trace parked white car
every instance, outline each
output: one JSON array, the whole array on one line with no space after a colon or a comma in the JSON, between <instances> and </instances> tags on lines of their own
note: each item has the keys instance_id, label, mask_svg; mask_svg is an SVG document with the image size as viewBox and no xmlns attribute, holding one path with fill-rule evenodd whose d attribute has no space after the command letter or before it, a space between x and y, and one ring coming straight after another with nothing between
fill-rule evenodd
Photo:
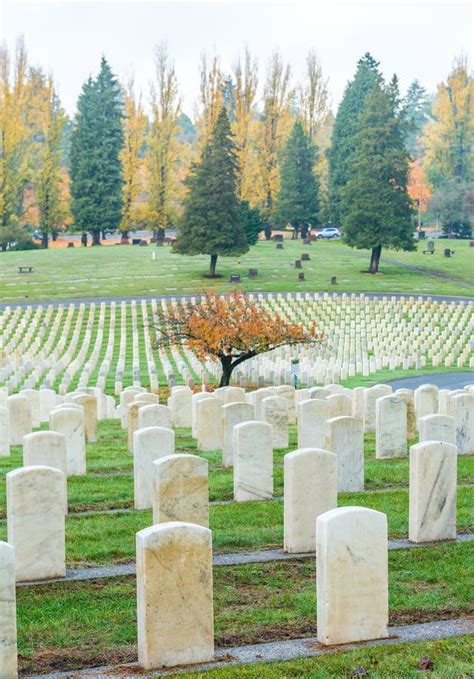
<instances>
[{"instance_id":1,"label":"parked white car","mask_svg":"<svg viewBox=\"0 0 474 679\"><path fill-rule=\"evenodd\" d=\"M341 238L341 234L338 228L334 227L326 227L322 229L322 231L318 233L317 238L318 239L337 239Z\"/></svg>"}]
</instances>

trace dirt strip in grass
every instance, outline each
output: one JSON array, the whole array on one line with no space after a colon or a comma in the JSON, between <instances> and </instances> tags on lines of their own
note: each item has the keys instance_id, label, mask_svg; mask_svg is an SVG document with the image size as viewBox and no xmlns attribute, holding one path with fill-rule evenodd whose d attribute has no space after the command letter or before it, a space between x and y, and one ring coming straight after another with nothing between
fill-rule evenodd
<instances>
[{"instance_id":1,"label":"dirt strip in grass","mask_svg":"<svg viewBox=\"0 0 474 679\"><path fill-rule=\"evenodd\" d=\"M128 577L86 583L46 584L33 588L19 588L17 594L20 665L23 672L54 671L136 660L136 604L135 578ZM214 570L215 637L217 647L229 647L266 641L314 636L316 628L315 560L294 560L281 563L254 564ZM461 617L468 614L472 582L468 576L469 562L474 558L474 543L463 543L389 553L389 591L390 625Z\"/></svg>"}]
</instances>

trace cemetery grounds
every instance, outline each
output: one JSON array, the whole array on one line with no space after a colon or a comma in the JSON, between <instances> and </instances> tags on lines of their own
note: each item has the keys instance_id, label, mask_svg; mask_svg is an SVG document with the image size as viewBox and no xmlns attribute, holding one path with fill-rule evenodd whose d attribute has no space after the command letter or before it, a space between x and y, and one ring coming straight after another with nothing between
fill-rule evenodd
<instances>
[{"instance_id":1,"label":"cemetery grounds","mask_svg":"<svg viewBox=\"0 0 474 679\"><path fill-rule=\"evenodd\" d=\"M70 389L100 384L107 393L114 394L118 381L123 388L137 381L148 389L156 379L155 390L164 404L168 393L167 379L171 372L181 384L188 375L199 383L199 367L183 352L152 355L153 303L141 296L197 294L208 258L182 259L164 248L151 260L151 248L99 248L92 250L11 253L2 259L1 300L11 302L8 315L2 312L2 368L10 341L17 369L2 378L18 380L12 391L22 388L34 374L37 388L46 378L52 388ZM417 294L474 297L473 251L463 242L451 241L454 258L442 257L446 241L436 242L436 255L385 253L387 259L426 268L439 276L382 262L382 274L374 277L361 273L366 262L339 243L316 243L306 250L302 244L285 242L283 252L276 252L274 244L261 243L238 260L219 260L222 291L231 288L227 282L230 273L242 273L242 287L257 292L301 292L301 298L274 295L264 303L304 317L324 309L324 333L334 342L330 347L320 347L325 372L351 388L408 375L472 370L473 309L466 301L461 309L456 305L415 307ZM136 661L136 588L134 574L17 587L18 649L22 674L44 673ZM98 442L87 444L87 476L68 478L69 513L66 520L67 569L107 568L134 563L136 532L151 525L151 510L133 510L133 456L127 450L127 432L120 428L120 420L105 420L98 423ZM227 649L231 656L233 646L316 636L315 562L313 557L214 567L215 647ZM391 626L464 618L472 612L473 541L423 546L389 551L389 609ZM346 676L413 677L420 675L419 659L430 658L434 677L472 677L472 636L333 652L317 658L213 670L215 677ZM260 502L233 503L232 469L224 469L220 451L199 452L189 429L176 429L176 452L199 454L209 461L210 526L215 554L281 549L283 540L283 455L297 448L296 427L290 426L290 446L274 450L274 499ZM365 434L365 491L338 494L338 506L362 505L388 514L389 540L406 538L408 532L408 459L376 460L374 434ZM342 370L329 362L336 335L331 333L342 322L351 327L350 294L342 304L338 297L305 300L304 292L381 292L386 294L386 316L381 301L367 303L367 325L374 329L385 319L379 350L368 350L359 371L356 365ZM458 457L457 534L466 534L474 530L474 460L471 455ZM73 343L72 360L77 368L72 377L67 365L29 361L26 353L36 340L40 352L54 331L50 349L65 337L65 350ZM14 445L10 458L1 458L0 539L6 540L5 473L22 465L22 448ZM137 300L92 307L86 302L81 313L80 300L123 295ZM309 251L312 260L304 262L305 281L300 281L291 265L302 251ZM43 306L15 310L15 303L43 300ZM396 366L379 357L388 352L400 353ZM48 301L78 300L48 311ZM32 274L16 274L18 265L34 266ZM395 345L402 320L404 332L401 351ZM259 268L257 280L248 280L247 269ZM404 293L404 301L391 300L391 293ZM269 376L279 365L263 366ZM302 352L302 363L312 361ZM336 289L329 281L337 275Z\"/></svg>"}]
</instances>

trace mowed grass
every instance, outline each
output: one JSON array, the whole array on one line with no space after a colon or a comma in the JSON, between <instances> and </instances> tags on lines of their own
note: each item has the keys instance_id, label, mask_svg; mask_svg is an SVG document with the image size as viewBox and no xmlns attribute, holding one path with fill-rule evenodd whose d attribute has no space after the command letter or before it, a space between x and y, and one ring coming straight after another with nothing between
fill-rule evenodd
<instances>
[{"instance_id":1,"label":"mowed grass","mask_svg":"<svg viewBox=\"0 0 474 679\"><path fill-rule=\"evenodd\" d=\"M133 458L127 449L127 438L118 421L98 422L98 442L87 446L88 475L68 478L69 515L66 522L67 538L67 563L69 567L83 567L130 562L135 558L135 533L153 523L151 511L133 511ZM283 540L283 503L276 499L272 501L222 504L216 504L210 507L210 526L213 531L213 547L216 552L224 552L257 549L281 548ZM379 492L341 493L338 500L340 506L359 505L382 511L388 516L390 538L406 537L408 529L408 491L409 459L375 460L375 435L370 434L365 437L365 489ZM233 497L233 470L222 468L221 451L202 453L198 451L188 429L176 429L176 452L202 455L209 461L209 494L211 502L231 501ZM5 473L22 465L21 447L13 447L11 458L2 458L0 465L0 539L6 539L6 490ZM457 514L458 532L466 532L474 529L474 487L459 488ZM277 499L283 495L283 458L286 453L297 448L296 429L293 425L290 429L290 444L288 448L274 450L274 495ZM458 456L458 484L474 484L474 456ZM97 512L115 509L132 510L127 513L81 515L80 511Z\"/></svg>"},{"instance_id":2,"label":"mowed grass","mask_svg":"<svg viewBox=\"0 0 474 679\"><path fill-rule=\"evenodd\" d=\"M336 653L330 649L325 656L277 663L259 663L252 665L216 669L208 672L182 673L169 677L194 677L194 679L213 678L226 679L287 679L291 677L308 679L347 678L361 676L367 676L373 679L386 679L390 678L417 679L427 672L420 671L420 664L423 659L429 659L429 679L467 679L473 676L474 637L465 635L457 638L408 644L398 644L379 646L348 651L340 650Z\"/></svg>"},{"instance_id":3,"label":"mowed grass","mask_svg":"<svg viewBox=\"0 0 474 679\"><path fill-rule=\"evenodd\" d=\"M435 255L422 255L424 245L421 241L415 253L384 251L383 255L390 261L382 261L379 274L375 276L364 273L368 263L369 252L350 249L339 241L331 242L317 241L306 247L301 241L285 241L283 250L277 250L274 242L259 242L246 254L238 258L219 258L218 271L223 277L213 282L203 278L209 267L208 256L186 257L174 254L170 247L107 246L92 248L63 249L0 253L0 299L5 302L126 296L169 295L191 294L210 284L224 292L236 287L228 282L230 273L239 273L241 277L240 287L246 290L265 291L355 291L402 292L412 294L445 294L474 296L474 260L474 249L469 247L469 241L442 241L436 243ZM458 284L399 266L396 262L425 268L454 278L462 282ZM298 272L293 265L303 252L310 253L311 260L303 263L304 281L298 281ZM34 270L32 274L18 274L18 266L32 266ZM456 250L452 258L443 257L444 247ZM250 279L248 275L249 268L258 268L258 278ZM331 285L331 276L337 276L337 286Z\"/></svg>"},{"instance_id":4,"label":"mowed grass","mask_svg":"<svg viewBox=\"0 0 474 679\"><path fill-rule=\"evenodd\" d=\"M128 577L82 583L62 583L18 588L17 596L20 666L23 671L32 671L87 667L104 663L136 660L136 579ZM226 647L272 640L316 635L315 561L308 560L214 568L214 597L216 646ZM474 543L444 545L389 553L389 604L391 625L458 617L468 613L470 590L469 578L461 577L474 553Z\"/></svg>"},{"instance_id":5,"label":"mowed grass","mask_svg":"<svg viewBox=\"0 0 474 679\"><path fill-rule=\"evenodd\" d=\"M17 587L19 657L21 672L44 672L136 661L136 585L133 576L80 582L48 583ZM232 646L316 635L315 559L310 558L213 569L216 646L232 650ZM67 568L129 563L135 560L135 533L152 524L151 510L83 516L77 511L133 506L132 455L127 451L126 434L115 421L99 422L99 442L87 445L88 476L68 479L71 515L66 520ZM474 543L445 543L434 546L389 552L389 588L391 625L455 618L469 613ZM277 501L217 504L209 508L214 553L283 547L283 502ZM366 486L379 491L339 494L338 504L365 506L387 513L390 538L406 536L408 516L408 460L379 461L374 459L374 435L365 437ZM306 671L343 672L355 662L374 671L395 668L399 654L390 647L338 654L312 661L299 661L288 668L289 676L312 676ZM209 460L211 499L232 498L232 471L221 468L221 451L199 453L188 429L176 430L176 451L202 454ZM474 530L473 486L458 489L458 532ZM209 676L285 676L286 665L257 666L235 670L217 670ZM458 457L459 483L472 483L474 476L474 457ZM452 640L448 652L454 667L464 668L468 660L461 641ZM282 494L284 449L274 451L275 496ZM2 473L21 465L21 447L14 447L10 458L1 459ZM412 668L417 652L411 644L402 665ZM446 666L440 662L442 645L433 650L439 672ZM5 510L5 485L0 486L0 508ZM289 450L296 448L296 431L292 426ZM6 520L0 520L0 539L6 539Z\"/></svg>"}]
</instances>

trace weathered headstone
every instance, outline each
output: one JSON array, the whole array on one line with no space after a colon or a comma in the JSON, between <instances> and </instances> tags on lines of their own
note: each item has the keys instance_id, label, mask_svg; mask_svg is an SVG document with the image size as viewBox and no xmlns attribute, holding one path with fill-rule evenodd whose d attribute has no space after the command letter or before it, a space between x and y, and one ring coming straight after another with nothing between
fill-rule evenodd
<instances>
[{"instance_id":1,"label":"weathered headstone","mask_svg":"<svg viewBox=\"0 0 474 679\"><path fill-rule=\"evenodd\" d=\"M240 501L272 499L273 490L273 464L272 429L270 425L263 422L252 421L242 423L234 426L234 437L233 441L234 457L234 501Z\"/></svg>"},{"instance_id":2,"label":"weathered headstone","mask_svg":"<svg viewBox=\"0 0 474 679\"><path fill-rule=\"evenodd\" d=\"M171 394L168 400L168 406L171 408L173 424L176 427L191 427L192 423L192 390L188 387L173 387Z\"/></svg>"},{"instance_id":3,"label":"weathered headstone","mask_svg":"<svg viewBox=\"0 0 474 679\"><path fill-rule=\"evenodd\" d=\"M38 431L25 436L23 440L23 467L36 466L40 466L51 467L60 471L63 473L64 497L64 513L68 514L67 493L67 462L66 439L63 434L53 431Z\"/></svg>"},{"instance_id":4,"label":"weathered headstone","mask_svg":"<svg viewBox=\"0 0 474 679\"><path fill-rule=\"evenodd\" d=\"M32 403L32 427L36 428L40 427L41 422L40 415L40 399L38 390L28 388L20 390L19 395L24 396L30 399Z\"/></svg>"},{"instance_id":5,"label":"weathered headstone","mask_svg":"<svg viewBox=\"0 0 474 679\"><path fill-rule=\"evenodd\" d=\"M438 411L438 394L439 390L436 385L426 384L415 389L414 394L414 398L415 412L417 425L420 418L426 415L436 414Z\"/></svg>"},{"instance_id":6,"label":"weathered headstone","mask_svg":"<svg viewBox=\"0 0 474 679\"><path fill-rule=\"evenodd\" d=\"M208 461L195 455L180 454L160 458L154 461L153 466L154 483L153 502L153 520L154 524L172 521L195 523L207 528L209 524Z\"/></svg>"},{"instance_id":7,"label":"weathered headstone","mask_svg":"<svg viewBox=\"0 0 474 679\"><path fill-rule=\"evenodd\" d=\"M202 451L210 451L222 449L222 401L217 398L210 399L203 399L197 402L196 407L196 421L197 443L197 448Z\"/></svg>"},{"instance_id":8,"label":"weathered headstone","mask_svg":"<svg viewBox=\"0 0 474 679\"><path fill-rule=\"evenodd\" d=\"M366 389L364 393L364 431L367 433L371 433L375 432L375 404L377 399L383 396L390 395L392 392L392 388L388 385L379 384Z\"/></svg>"},{"instance_id":9,"label":"weathered headstone","mask_svg":"<svg viewBox=\"0 0 474 679\"><path fill-rule=\"evenodd\" d=\"M457 451L454 445L437 441L427 441L411 446L410 453L409 514L409 540L417 543L451 539L456 539L456 501L457 479Z\"/></svg>"},{"instance_id":10,"label":"weathered headstone","mask_svg":"<svg viewBox=\"0 0 474 679\"><path fill-rule=\"evenodd\" d=\"M407 439L410 440L414 438L416 430L416 424L414 404L414 399L413 392L408 389L398 389L395 391L395 395L403 397L405 399L407 407Z\"/></svg>"},{"instance_id":11,"label":"weathered headstone","mask_svg":"<svg viewBox=\"0 0 474 679\"><path fill-rule=\"evenodd\" d=\"M284 456L284 550L288 552L314 552L316 548L315 518L325 512L335 508L337 504L337 455L324 450L307 448L294 451Z\"/></svg>"},{"instance_id":12,"label":"weathered headstone","mask_svg":"<svg viewBox=\"0 0 474 679\"><path fill-rule=\"evenodd\" d=\"M136 430L134 434L133 448L134 466L134 505L136 509L144 509L151 508L153 504L153 462L159 458L168 456L174 454L175 448L175 436L173 430L160 427L153 426Z\"/></svg>"},{"instance_id":13,"label":"weathered headstone","mask_svg":"<svg viewBox=\"0 0 474 679\"><path fill-rule=\"evenodd\" d=\"M0 406L0 457L6 457L10 456L10 442L9 419L9 411L7 407Z\"/></svg>"},{"instance_id":14,"label":"weathered headstone","mask_svg":"<svg viewBox=\"0 0 474 679\"><path fill-rule=\"evenodd\" d=\"M17 581L38 580L65 576L65 530L64 507L64 476L59 470L43 466L32 466L13 470L6 475L7 501L7 519L8 541L15 549L16 572Z\"/></svg>"},{"instance_id":15,"label":"weathered headstone","mask_svg":"<svg viewBox=\"0 0 474 679\"><path fill-rule=\"evenodd\" d=\"M159 404L149 404L139 408L138 413L137 429L153 426L163 427L168 429L172 429L171 412L167 406Z\"/></svg>"},{"instance_id":16,"label":"weathered headstone","mask_svg":"<svg viewBox=\"0 0 474 679\"><path fill-rule=\"evenodd\" d=\"M10 441L11 445L21 445L23 441L24 436L32 432L32 403L30 399L26 397L18 395L13 395L8 398L7 405L9 412L9 421Z\"/></svg>"},{"instance_id":17,"label":"weathered headstone","mask_svg":"<svg viewBox=\"0 0 474 679\"><path fill-rule=\"evenodd\" d=\"M76 404L71 404L54 410L50 412L49 421L50 430L64 435L66 441L67 473L68 476L77 476L86 474L86 457L83 408Z\"/></svg>"},{"instance_id":18,"label":"weathered headstone","mask_svg":"<svg viewBox=\"0 0 474 679\"><path fill-rule=\"evenodd\" d=\"M254 408L252 404L236 402L227 404L222 407L222 463L224 467L233 467L233 430L234 426L246 421L250 421L255 419Z\"/></svg>"},{"instance_id":19,"label":"weathered headstone","mask_svg":"<svg viewBox=\"0 0 474 679\"><path fill-rule=\"evenodd\" d=\"M403 396L393 395L380 397L376 402L376 459L385 459L406 457L407 453L407 403Z\"/></svg>"},{"instance_id":20,"label":"weathered headstone","mask_svg":"<svg viewBox=\"0 0 474 679\"><path fill-rule=\"evenodd\" d=\"M339 393L334 394L330 394L326 399L327 404L328 408L328 419L331 418L343 416L352 416L352 398L345 394Z\"/></svg>"},{"instance_id":21,"label":"weathered headstone","mask_svg":"<svg viewBox=\"0 0 474 679\"><path fill-rule=\"evenodd\" d=\"M326 400L312 398L299 402L297 409L298 414L297 425L298 448L315 448L324 449L327 431L328 408Z\"/></svg>"},{"instance_id":22,"label":"weathered headstone","mask_svg":"<svg viewBox=\"0 0 474 679\"><path fill-rule=\"evenodd\" d=\"M17 650L16 605L15 554L13 547L7 543L0 540L0 679L16 679L18 675Z\"/></svg>"},{"instance_id":23,"label":"weathered headstone","mask_svg":"<svg viewBox=\"0 0 474 679\"><path fill-rule=\"evenodd\" d=\"M455 429L455 422L453 417L441 414L432 414L419 418L419 438L420 442L431 441L440 441L454 445L456 444Z\"/></svg>"},{"instance_id":24,"label":"weathered headstone","mask_svg":"<svg viewBox=\"0 0 474 679\"><path fill-rule=\"evenodd\" d=\"M330 419L327 423L328 429L326 439L325 449L336 454L337 458L337 492L363 491L364 487L364 434L362 421L351 417L342 416Z\"/></svg>"},{"instance_id":25,"label":"weathered headstone","mask_svg":"<svg viewBox=\"0 0 474 679\"><path fill-rule=\"evenodd\" d=\"M464 393L452 397L451 406L454 418L456 443L458 454L463 455L474 454L474 393Z\"/></svg>"},{"instance_id":26,"label":"weathered headstone","mask_svg":"<svg viewBox=\"0 0 474 679\"><path fill-rule=\"evenodd\" d=\"M136 539L137 561L137 587L138 657L140 665L147 670L211 661L214 651L212 568L212 539L210 530L196 524L170 522L152 526L137 533Z\"/></svg>"},{"instance_id":27,"label":"weathered headstone","mask_svg":"<svg viewBox=\"0 0 474 679\"><path fill-rule=\"evenodd\" d=\"M58 402L58 397L54 390L46 388L41 388L38 393L39 397L39 413L40 423L48 422L49 418L49 413L57 406Z\"/></svg>"},{"instance_id":28,"label":"weathered headstone","mask_svg":"<svg viewBox=\"0 0 474 679\"><path fill-rule=\"evenodd\" d=\"M288 429L288 409L287 400L280 396L271 396L262 400L262 419L272 426L272 440L274 448L287 448L289 444Z\"/></svg>"},{"instance_id":29,"label":"weathered headstone","mask_svg":"<svg viewBox=\"0 0 474 679\"><path fill-rule=\"evenodd\" d=\"M85 438L87 443L93 443L97 441L97 400L94 396L86 394L80 394L73 397L73 402L82 406L84 410L84 428Z\"/></svg>"},{"instance_id":30,"label":"weathered headstone","mask_svg":"<svg viewBox=\"0 0 474 679\"><path fill-rule=\"evenodd\" d=\"M326 645L336 645L386 637L388 622L388 547L386 514L361 507L342 507L322 514L317 519L317 636L320 643Z\"/></svg>"}]
</instances>

